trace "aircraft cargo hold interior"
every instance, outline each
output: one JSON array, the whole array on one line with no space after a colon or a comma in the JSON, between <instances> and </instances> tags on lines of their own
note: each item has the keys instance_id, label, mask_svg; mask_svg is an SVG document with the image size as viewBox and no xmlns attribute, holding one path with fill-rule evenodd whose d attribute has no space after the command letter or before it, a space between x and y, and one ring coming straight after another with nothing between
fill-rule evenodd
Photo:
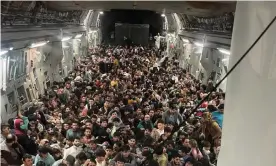
<instances>
[{"instance_id":1,"label":"aircraft cargo hold interior","mask_svg":"<svg viewBox=\"0 0 276 166\"><path fill-rule=\"evenodd\" d=\"M276 166L276 125L274 108L276 84L276 64L275 37L276 2L232 1L1 1L1 53L0 57L1 119L1 165L6 166L223 166L260 166L265 165Z\"/></svg>"}]
</instances>

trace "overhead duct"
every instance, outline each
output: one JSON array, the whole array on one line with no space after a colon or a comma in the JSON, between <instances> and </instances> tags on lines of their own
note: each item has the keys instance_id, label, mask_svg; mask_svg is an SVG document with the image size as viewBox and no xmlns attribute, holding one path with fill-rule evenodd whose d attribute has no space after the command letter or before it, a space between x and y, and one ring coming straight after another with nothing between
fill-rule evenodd
<instances>
[{"instance_id":1,"label":"overhead duct","mask_svg":"<svg viewBox=\"0 0 276 166\"><path fill-rule=\"evenodd\" d=\"M180 31L182 28L182 24L179 17L177 13L173 13L172 15L173 15L174 20L176 24L176 28L177 32L181 32Z\"/></svg>"},{"instance_id":2,"label":"overhead duct","mask_svg":"<svg viewBox=\"0 0 276 166\"><path fill-rule=\"evenodd\" d=\"M91 24L92 19L94 11L93 10L89 10L83 22L84 26L88 29L90 24Z\"/></svg>"},{"instance_id":3,"label":"overhead duct","mask_svg":"<svg viewBox=\"0 0 276 166\"><path fill-rule=\"evenodd\" d=\"M85 10L84 12L83 10L81 17L80 15L80 19L81 25L85 25L85 20L87 17L90 11L91 10Z\"/></svg>"},{"instance_id":4,"label":"overhead duct","mask_svg":"<svg viewBox=\"0 0 276 166\"><path fill-rule=\"evenodd\" d=\"M97 12L93 12L93 15L91 15L90 27L97 27L97 22L99 13Z\"/></svg>"},{"instance_id":5,"label":"overhead duct","mask_svg":"<svg viewBox=\"0 0 276 166\"><path fill-rule=\"evenodd\" d=\"M168 32L171 33L175 32L177 30L173 15L174 14L168 14L170 15L166 15L166 16L168 23Z\"/></svg>"}]
</instances>

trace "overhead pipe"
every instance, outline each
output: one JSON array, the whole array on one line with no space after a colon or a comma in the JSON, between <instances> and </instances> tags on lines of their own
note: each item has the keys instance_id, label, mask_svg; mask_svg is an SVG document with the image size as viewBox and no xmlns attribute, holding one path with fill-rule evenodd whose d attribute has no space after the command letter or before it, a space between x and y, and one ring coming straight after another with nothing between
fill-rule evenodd
<instances>
[{"instance_id":1,"label":"overhead pipe","mask_svg":"<svg viewBox=\"0 0 276 166\"><path fill-rule=\"evenodd\" d=\"M93 10L89 10L84 20L83 21L84 26L88 29L89 26L94 12Z\"/></svg>"},{"instance_id":2,"label":"overhead pipe","mask_svg":"<svg viewBox=\"0 0 276 166\"><path fill-rule=\"evenodd\" d=\"M177 25L176 24L177 28L176 26L178 33L179 33L182 28L182 25L179 17L177 13L173 13L172 15L174 20Z\"/></svg>"}]
</instances>

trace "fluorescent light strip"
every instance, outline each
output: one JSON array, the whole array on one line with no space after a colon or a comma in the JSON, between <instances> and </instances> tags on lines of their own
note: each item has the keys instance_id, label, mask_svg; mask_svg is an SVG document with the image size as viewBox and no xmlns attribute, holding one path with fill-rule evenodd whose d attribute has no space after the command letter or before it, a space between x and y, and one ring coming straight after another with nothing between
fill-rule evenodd
<instances>
[{"instance_id":1,"label":"fluorescent light strip","mask_svg":"<svg viewBox=\"0 0 276 166\"><path fill-rule=\"evenodd\" d=\"M81 38L83 34L79 34L75 36L76 40L78 38Z\"/></svg>"},{"instance_id":2,"label":"fluorescent light strip","mask_svg":"<svg viewBox=\"0 0 276 166\"><path fill-rule=\"evenodd\" d=\"M6 50L5 51L1 51L0 56L5 54L9 51Z\"/></svg>"},{"instance_id":3,"label":"fluorescent light strip","mask_svg":"<svg viewBox=\"0 0 276 166\"><path fill-rule=\"evenodd\" d=\"M29 47L32 48L33 48L42 46L48 43L50 41L45 41L47 42L34 43Z\"/></svg>"},{"instance_id":4,"label":"fluorescent light strip","mask_svg":"<svg viewBox=\"0 0 276 166\"><path fill-rule=\"evenodd\" d=\"M61 40L62 41L66 41L71 39L71 37L66 37Z\"/></svg>"},{"instance_id":5,"label":"fluorescent light strip","mask_svg":"<svg viewBox=\"0 0 276 166\"><path fill-rule=\"evenodd\" d=\"M164 30L168 30L168 20L165 14L160 15L163 17L164 17L164 24L163 27L164 25Z\"/></svg>"},{"instance_id":6,"label":"fluorescent light strip","mask_svg":"<svg viewBox=\"0 0 276 166\"><path fill-rule=\"evenodd\" d=\"M220 48L217 48L220 52L224 54L229 55L231 54L230 51Z\"/></svg>"},{"instance_id":7,"label":"fluorescent light strip","mask_svg":"<svg viewBox=\"0 0 276 166\"><path fill-rule=\"evenodd\" d=\"M201 47L205 46L201 43L195 42L194 44L197 46Z\"/></svg>"}]
</instances>

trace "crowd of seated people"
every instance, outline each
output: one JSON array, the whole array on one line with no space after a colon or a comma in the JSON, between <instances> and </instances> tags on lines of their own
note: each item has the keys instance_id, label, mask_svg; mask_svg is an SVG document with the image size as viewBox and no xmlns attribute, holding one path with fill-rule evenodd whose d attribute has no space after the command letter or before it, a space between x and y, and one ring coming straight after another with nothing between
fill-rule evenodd
<instances>
[{"instance_id":1,"label":"crowd of seated people","mask_svg":"<svg viewBox=\"0 0 276 166\"><path fill-rule=\"evenodd\" d=\"M7 124L1 124L1 166L122 166L214 166L219 153L223 112L224 108L224 93L210 90L209 85L205 85L178 66L178 62L173 58L157 58L156 50L143 47L99 46L89 51L89 55L77 61L74 70L60 82L56 82L40 97L38 101L27 104L19 108L18 115L15 119L10 119ZM198 110L193 110L204 99ZM209 98L205 98L208 92L212 93Z\"/></svg>"}]
</instances>

